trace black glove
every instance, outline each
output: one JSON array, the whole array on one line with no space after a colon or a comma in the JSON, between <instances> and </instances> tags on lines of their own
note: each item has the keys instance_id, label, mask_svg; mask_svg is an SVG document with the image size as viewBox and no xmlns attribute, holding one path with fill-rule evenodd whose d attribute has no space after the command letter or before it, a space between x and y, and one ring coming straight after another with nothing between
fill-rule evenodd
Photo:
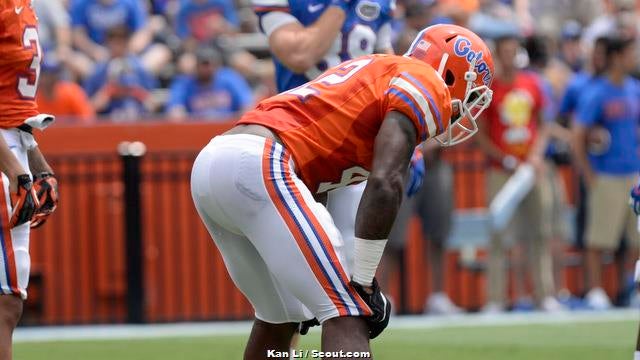
<instances>
[{"instance_id":1,"label":"black glove","mask_svg":"<svg viewBox=\"0 0 640 360\"><path fill-rule=\"evenodd\" d=\"M57 180L53 174L44 172L35 176L34 188L36 192L40 205L35 213L31 223L31 228L36 228L44 224L50 215L56 210L58 202L58 185Z\"/></svg>"},{"instance_id":2,"label":"black glove","mask_svg":"<svg viewBox=\"0 0 640 360\"><path fill-rule=\"evenodd\" d=\"M11 228L18 226L27 222L31 221L37 209L40 205L30 176L27 174L23 174L17 176L17 193L11 193L12 212L9 224Z\"/></svg>"},{"instance_id":3,"label":"black glove","mask_svg":"<svg viewBox=\"0 0 640 360\"><path fill-rule=\"evenodd\" d=\"M299 330L300 335L306 335L311 327L315 326L319 326L320 324L317 318L312 318L314 319L304 321L300 323Z\"/></svg>"},{"instance_id":4,"label":"black glove","mask_svg":"<svg viewBox=\"0 0 640 360\"><path fill-rule=\"evenodd\" d=\"M365 317L365 319L369 328L369 336L371 340L375 338L388 326L391 310L391 304L381 291L376 279L374 277L372 284L372 289L373 291L370 295L361 284L351 281L350 284L358 293L365 303L369 306L373 313L370 317Z\"/></svg>"}]
</instances>

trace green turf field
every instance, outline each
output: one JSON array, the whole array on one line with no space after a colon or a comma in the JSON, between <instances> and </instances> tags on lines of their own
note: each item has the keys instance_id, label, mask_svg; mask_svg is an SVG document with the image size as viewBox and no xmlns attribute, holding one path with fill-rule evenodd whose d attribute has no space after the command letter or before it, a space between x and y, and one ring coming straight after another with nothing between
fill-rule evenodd
<instances>
[{"instance_id":1,"label":"green turf field","mask_svg":"<svg viewBox=\"0 0 640 360\"><path fill-rule=\"evenodd\" d=\"M637 326L635 321L569 324L468 327L410 330L404 329L391 329L373 342L373 351L376 359L389 360L428 360L435 359L476 360L480 359L501 360L547 360L552 359L601 360L632 359ZM151 359L155 360L176 359L202 360L223 359L241 359L242 351L246 338L237 336L221 336L207 338L201 337L119 341L85 341L71 342L17 343L15 349L15 360L132 360ZM319 344L319 332L304 337L300 348L317 349Z\"/></svg>"}]
</instances>

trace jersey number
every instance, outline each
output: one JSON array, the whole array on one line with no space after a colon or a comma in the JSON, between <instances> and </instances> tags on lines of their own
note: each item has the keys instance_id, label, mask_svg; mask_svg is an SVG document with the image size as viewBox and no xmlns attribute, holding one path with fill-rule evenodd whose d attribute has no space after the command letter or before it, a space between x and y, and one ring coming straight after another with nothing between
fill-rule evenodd
<instances>
[{"instance_id":1,"label":"jersey number","mask_svg":"<svg viewBox=\"0 0 640 360\"><path fill-rule=\"evenodd\" d=\"M337 183L324 182L319 185L317 193L323 193L332 190L347 186L353 183L358 183L367 180L370 172L359 166L354 166L354 167L344 170L341 177L341 181Z\"/></svg>"},{"instance_id":2,"label":"jersey number","mask_svg":"<svg viewBox=\"0 0 640 360\"><path fill-rule=\"evenodd\" d=\"M346 81L367 65L374 59L370 58L363 58L365 59L353 60L344 63L341 67L331 70L312 81L291 90L285 92L282 94L289 94L298 96L303 101L309 96L320 93L314 86L315 84L332 85L340 84Z\"/></svg>"},{"instance_id":3,"label":"jersey number","mask_svg":"<svg viewBox=\"0 0 640 360\"><path fill-rule=\"evenodd\" d=\"M376 32L369 26L357 23L349 31L338 34L332 46L320 63L312 67L305 72L305 76L309 79L315 78L327 69L339 65L345 59L353 59L361 56L373 54L377 38Z\"/></svg>"},{"instance_id":4,"label":"jersey number","mask_svg":"<svg viewBox=\"0 0 640 360\"><path fill-rule=\"evenodd\" d=\"M21 97L26 98L35 98L37 89L37 86L40 74L41 50L37 30L33 27L27 27L24 31L22 38L23 47L26 49L30 49L35 52L29 69L29 76L18 76L18 91Z\"/></svg>"}]
</instances>

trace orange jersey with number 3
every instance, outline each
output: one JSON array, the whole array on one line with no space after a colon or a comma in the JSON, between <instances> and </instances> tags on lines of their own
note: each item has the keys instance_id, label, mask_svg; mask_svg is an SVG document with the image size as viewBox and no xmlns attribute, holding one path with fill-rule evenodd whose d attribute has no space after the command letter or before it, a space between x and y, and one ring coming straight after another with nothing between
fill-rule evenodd
<instances>
[{"instance_id":1,"label":"orange jersey with number 3","mask_svg":"<svg viewBox=\"0 0 640 360\"><path fill-rule=\"evenodd\" d=\"M37 31L37 18L31 4L31 0L0 0L0 128L10 128L19 126L28 118L38 114L35 99L40 68L41 51Z\"/></svg>"},{"instance_id":2,"label":"orange jersey with number 3","mask_svg":"<svg viewBox=\"0 0 640 360\"><path fill-rule=\"evenodd\" d=\"M312 192L322 193L337 188L366 180L371 168L375 138L388 111L399 111L412 121L417 131L417 143L441 133L451 116L451 99L445 83L431 66L413 58L391 55L370 55L351 60L329 70L311 82L263 101L252 111L247 113L239 120L239 124L260 124L273 130L281 139L294 158L298 174Z\"/></svg>"}]
</instances>

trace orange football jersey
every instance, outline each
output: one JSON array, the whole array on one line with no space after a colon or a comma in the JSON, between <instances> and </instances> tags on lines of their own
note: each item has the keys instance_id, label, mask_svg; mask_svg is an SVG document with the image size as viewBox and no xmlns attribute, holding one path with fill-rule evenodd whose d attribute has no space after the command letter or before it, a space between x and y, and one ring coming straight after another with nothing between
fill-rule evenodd
<instances>
[{"instance_id":1,"label":"orange football jersey","mask_svg":"<svg viewBox=\"0 0 640 360\"><path fill-rule=\"evenodd\" d=\"M42 52L39 43L37 29L37 18L31 4L31 0L0 0L0 128L8 128L20 126L28 118L38 114L37 106L35 100L38 79L40 71L40 61Z\"/></svg>"},{"instance_id":2,"label":"orange football jersey","mask_svg":"<svg viewBox=\"0 0 640 360\"><path fill-rule=\"evenodd\" d=\"M451 99L445 83L431 66L413 58L391 55L370 55L351 60L329 70L311 82L260 102L255 110L247 113L239 120L238 124L259 124L270 128L280 137L295 160L296 172L312 192L322 193L337 188L366 180L371 168L375 138L388 111L400 111L412 121L417 131L417 143L443 132L451 113Z\"/></svg>"}]
</instances>

